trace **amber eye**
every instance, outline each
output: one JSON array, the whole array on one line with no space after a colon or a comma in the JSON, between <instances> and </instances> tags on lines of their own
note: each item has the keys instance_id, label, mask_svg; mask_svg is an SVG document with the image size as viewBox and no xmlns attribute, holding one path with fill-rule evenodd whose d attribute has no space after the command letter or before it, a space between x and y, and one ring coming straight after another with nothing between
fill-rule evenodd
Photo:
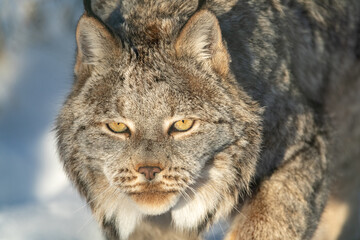
<instances>
[{"instance_id":1,"label":"amber eye","mask_svg":"<svg viewBox=\"0 0 360 240\"><path fill-rule=\"evenodd\" d=\"M107 124L106 124L109 130L115 133L123 133L128 132L128 128L124 123L118 122L112 122Z\"/></svg>"},{"instance_id":2,"label":"amber eye","mask_svg":"<svg viewBox=\"0 0 360 240\"><path fill-rule=\"evenodd\" d=\"M194 120L187 119L183 119L183 120L178 121L173 124L173 127L172 127L174 131L183 132L187 131L191 129L194 123Z\"/></svg>"}]
</instances>

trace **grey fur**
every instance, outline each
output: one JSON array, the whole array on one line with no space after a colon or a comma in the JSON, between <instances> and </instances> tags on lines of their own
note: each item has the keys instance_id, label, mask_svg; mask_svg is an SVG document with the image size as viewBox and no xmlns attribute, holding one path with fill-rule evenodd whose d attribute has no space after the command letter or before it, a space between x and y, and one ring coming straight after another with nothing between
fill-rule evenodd
<instances>
[{"instance_id":1,"label":"grey fur","mask_svg":"<svg viewBox=\"0 0 360 240\"><path fill-rule=\"evenodd\" d=\"M360 24L360 2L356 0L307 1L303 0L244 0L234 1L212 0L199 2L194 0L180 1L135 1L125 0L120 2L106 1L94 2L92 6L100 19L96 19L88 12L80 19L77 31L78 47L74 86L58 118L57 129L60 154L65 170L81 194L88 202L107 239L197 239L216 222L224 218L232 224L224 239L311 239L318 225L328 197L333 172L340 156L327 151L333 139L330 117L333 111L329 105L336 89L358 66L356 53L358 45ZM177 138L164 131L164 121L176 117L197 119L197 126L187 135L181 135ZM141 177L135 167L143 164L160 166L164 169L157 185L144 182L138 186ZM132 132L127 139L106 130L105 122L127 120ZM139 208L128 216L134 218L133 225L124 226L122 212ZM190 213L205 210L189 220L197 219L192 226L186 226L186 208ZM352 134L354 141L360 140L360 130ZM350 112L347 117L357 120L358 112ZM204 205L198 206L190 203L196 199ZM354 153L351 158L360 158Z\"/></svg>"}]
</instances>

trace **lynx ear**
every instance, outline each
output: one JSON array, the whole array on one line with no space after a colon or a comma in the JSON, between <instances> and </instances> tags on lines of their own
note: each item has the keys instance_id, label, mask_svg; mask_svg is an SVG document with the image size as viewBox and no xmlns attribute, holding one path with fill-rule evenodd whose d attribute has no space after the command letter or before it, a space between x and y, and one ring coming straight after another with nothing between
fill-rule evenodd
<instances>
[{"instance_id":1,"label":"lynx ear","mask_svg":"<svg viewBox=\"0 0 360 240\"><path fill-rule=\"evenodd\" d=\"M99 20L94 17L88 16L86 12L80 19L77 28L76 32L77 50L77 56L75 68L75 73L77 74L81 72L84 67L93 66L97 67L103 65L102 67L106 67L106 58L110 58L110 57L115 55L121 51L121 47L119 43L115 38L110 30Z\"/></svg>"},{"instance_id":2,"label":"lynx ear","mask_svg":"<svg viewBox=\"0 0 360 240\"><path fill-rule=\"evenodd\" d=\"M175 43L175 49L178 57L192 57L199 61L210 63L211 67L217 72L222 75L226 75L229 70L229 56L222 40L221 31L219 24L215 15L209 11L205 10L201 10L192 16L181 31Z\"/></svg>"}]
</instances>

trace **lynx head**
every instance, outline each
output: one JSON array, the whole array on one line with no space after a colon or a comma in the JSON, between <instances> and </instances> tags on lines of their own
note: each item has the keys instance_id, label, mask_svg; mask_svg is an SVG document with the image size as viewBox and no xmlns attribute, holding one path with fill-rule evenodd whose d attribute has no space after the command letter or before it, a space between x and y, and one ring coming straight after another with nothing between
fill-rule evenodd
<instances>
[{"instance_id":1,"label":"lynx head","mask_svg":"<svg viewBox=\"0 0 360 240\"><path fill-rule=\"evenodd\" d=\"M78 24L76 36L78 46L74 86L59 116L57 124L59 150L65 170L80 192L88 201L99 223L120 225L119 235L125 237L129 235L137 222L147 215L171 214L175 226L182 229L199 228L228 214L238 199L239 194L246 192L254 174L260 142L259 108L236 83L229 69L229 58L216 17L205 9L194 14L180 30L154 45L133 46L121 36L115 34L98 19L87 12L82 16Z\"/></svg>"}]
</instances>

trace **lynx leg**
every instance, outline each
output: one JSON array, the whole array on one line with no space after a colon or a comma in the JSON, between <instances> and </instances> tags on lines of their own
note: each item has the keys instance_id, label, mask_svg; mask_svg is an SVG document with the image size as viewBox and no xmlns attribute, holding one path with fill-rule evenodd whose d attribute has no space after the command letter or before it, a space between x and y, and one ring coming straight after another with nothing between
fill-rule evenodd
<instances>
[{"instance_id":1,"label":"lynx leg","mask_svg":"<svg viewBox=\"0 0 360 240\"><path fill-rule=\"evenodd\" d=\"M324 151L324 145L320 137L315 137L315 140L310 143L305 143L289 156L284 158L284 162L273 174L270 178L262 182L257 192L250 201L246 203L242 209L242 213L236 216L230 231L225 239L228 240L243 240L250 239L254 240L273 239L311 239L324 207L326 201L328 181L326 177L327 167Z\"/></svg>"}]
</instances>

